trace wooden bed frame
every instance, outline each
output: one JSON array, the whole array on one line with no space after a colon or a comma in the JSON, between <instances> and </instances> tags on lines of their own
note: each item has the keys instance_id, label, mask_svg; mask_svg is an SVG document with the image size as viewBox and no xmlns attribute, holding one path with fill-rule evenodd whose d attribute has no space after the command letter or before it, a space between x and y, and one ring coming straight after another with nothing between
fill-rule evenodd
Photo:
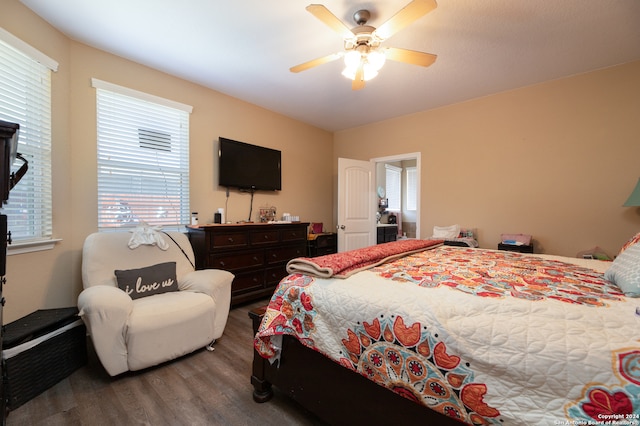
<instances>
[{"instance_id":1,"label":"wooden bed frame","mask_svg":"<svg viewBox=\"0 0 640 426\"><path fill-rule=\"evenodd\" d=\"M251 382L254 386L253 399L261 404L272 399L274 386L324 421L332 425L347 424L408 424L433 425L460 425L461 423L409 400L369 380L357 373L341 366L325 356L306 347L293 337L283 335L282 350L280 360L272 365L254 350L253 368ZM253 332L257 332L266 307L250 310L249 315L253 322Z\"/></svg>"}]
</instances>

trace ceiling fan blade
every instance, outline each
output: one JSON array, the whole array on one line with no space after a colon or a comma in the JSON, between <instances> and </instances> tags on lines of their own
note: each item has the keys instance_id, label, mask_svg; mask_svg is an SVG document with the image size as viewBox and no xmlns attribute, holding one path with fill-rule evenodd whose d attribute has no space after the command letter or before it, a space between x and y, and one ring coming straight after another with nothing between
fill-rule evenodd
<instances>
[{"instance_id":1,"label":"ceiling fan blade","mask_svg":"<svg viewBox=\"0 0 640 426\"><path fill-rule=\"evenodd\" d=\"M352 84L352 90L359 90L365 87L364 72L364 65L365 61L363 57L358 67L354 78Z\"/></svg>"},{"instance_id":2,"label":"ceiling fan blade","mask_svg":"<svg viewBox=\"0 0 640 426\"><path fill-rule=\"evenodd\" d=\"M344 53L341 52L332 54L323 57L317 58L307 62L291 67L289 71L296 73L307 70L308 69L320 65L336 60L342 57Z\"/></svg>"},{"instance_id":3,"label":"ceiling fan blade","mask_svg":"<svg viewBox=\"0 0 640 426\"><path fill-rule=\"evenodd\" d=\"M413 22L431 11L437 7L437 4L435 0L413 0L402 9L375 30L376 35L383 40L387 39Z\"/></svg>"},{"instance_id":4,"label":"ceiling fan blade","mask_svg":"<svg viewBox=\"0 0 640 426\"><path fill-rule=\"evenodd\" d=\"M308 11L336 32L341 35L344 39L348 39L353 37L354 35L350 29L339 19L324 6L317 4L312 4L306 7L307 12Z\"/></svg>"},{"instance_id":5,"label":"ceiling fan blade","mask_svg":"<svg viewBox=\"0 0 640 426\"><path fill-rule=\"evenodd\" d=\"M383 50L387 59L426 67L431 66L435 61L438 55L405 49L390 47Z\"/></svg>"}]
</instances>

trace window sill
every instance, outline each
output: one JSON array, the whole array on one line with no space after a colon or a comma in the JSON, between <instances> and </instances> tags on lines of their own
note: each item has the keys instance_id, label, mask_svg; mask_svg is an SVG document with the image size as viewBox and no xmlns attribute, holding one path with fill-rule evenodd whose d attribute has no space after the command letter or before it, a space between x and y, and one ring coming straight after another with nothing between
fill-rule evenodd
<instances>
[{"instance_id":1,"label":"window sill","mask_svg":"<svg viewBox=\"0 0 640 426\"><path fill-rule=\"evenodd\" d=\"M7 255L14 255L53 249L56 243L62 241L61 239L51 239L47 240L36 241L22 242L18 242L11 244L7 246Z\"/></svg>"}]
</instances>

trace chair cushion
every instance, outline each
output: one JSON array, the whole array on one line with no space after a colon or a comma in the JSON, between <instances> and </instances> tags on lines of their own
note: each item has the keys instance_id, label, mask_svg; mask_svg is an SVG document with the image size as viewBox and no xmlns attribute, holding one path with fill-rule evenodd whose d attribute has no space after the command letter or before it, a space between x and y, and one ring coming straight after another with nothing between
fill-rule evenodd
<instances>
[{"instance_id":1,"label":"chair cushion","mask_svg":"<svg viewBox=\"0 0 640 426\"><path fill-rule=\"evenodd\" d=\"M176 262L166 262L142 268L125 270L114 270L116 277L118 287L127 293L133 299L163 293L174 291L178 291L178 285L176 277Z\"/></svg>"},{"instance_id":2,"label":"chair cushion","mask_svg":"<svg viewBox=\"0 0 640 426\"><path fill-rule=\"evenodd\" d=\"M214 333L215 311L222 308L216 306L212 298L205 294L186 291L179 291L140 298L133 301L134 306L128 321L126 341L128 356L129 369L133 371L163 362L191 352L205 346L215 338Z\"/></svg>"}]
</instances>

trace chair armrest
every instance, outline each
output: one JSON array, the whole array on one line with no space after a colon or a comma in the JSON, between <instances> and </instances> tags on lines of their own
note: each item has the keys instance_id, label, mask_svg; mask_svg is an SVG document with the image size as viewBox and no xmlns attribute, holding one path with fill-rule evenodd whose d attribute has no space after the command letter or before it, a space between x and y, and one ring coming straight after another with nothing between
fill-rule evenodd
<instances>
[{"instance_id":1,"label":"chair armrest","mask_svg":"<svg viewBox=\"0 0 640 426\"><path fill-rule=\"evenodd\" d=\"M133 299L120 289L112 286L99 285L83 289L78 298L79 315L83 320L91 337L95 351L106 371L112 376L128 371L127 352L125 337L125 332L129 317L133 307Z\"/></svg>"},{"instance_id":2,"label":"chair armrest","mask_svg":"<svg viewBox=\"0 0 640 426\"><path fill-rule=\"evenodd\" d=\"M213 300L216 306L214 324L214 338L218 339L222 334L226 325L227 320L230 308L231 296L231 285L234 278L233 274L227 271L216 269L205 269L203 270L198 270L188 273L178 284L180 291L189 291L203 293L209 295Z\"/></svg>"},{"instance_id":3,"label":"chair armrest","mask_svg":"<svg viewBox=\"0 0 640 426\"><path fill-rule=\"evenodd\" d=\"M233 274L227 271L216 269L205 269L193 271L184 276L178 284L179 290L184 291L190 291L204 293L216 299L218 292L223 291L225 294L228 290L230 296L231 284L234 278Z\"/></svg>"}]
</instances>

